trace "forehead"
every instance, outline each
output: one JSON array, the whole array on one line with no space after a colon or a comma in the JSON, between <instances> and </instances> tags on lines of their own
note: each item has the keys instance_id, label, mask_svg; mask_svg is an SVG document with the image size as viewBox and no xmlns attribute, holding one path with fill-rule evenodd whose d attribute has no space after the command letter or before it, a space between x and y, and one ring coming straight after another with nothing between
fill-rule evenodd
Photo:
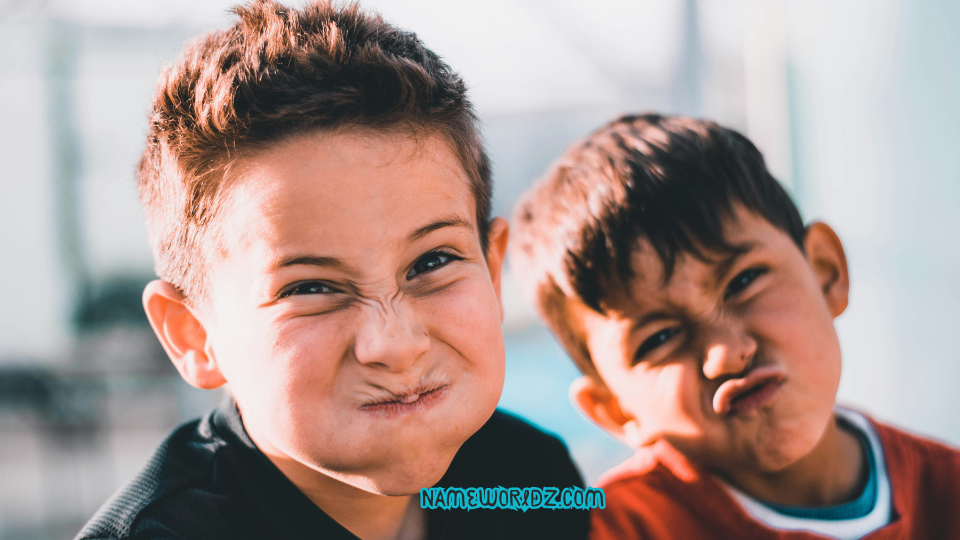
<instances>
[{"instance_id":1,"label":"forehead","mask_svg":"<svg viewBox=\"0 0 960 540\"><path fill-rule=\"evenodd\" d=\"M439 136L418 137L364 132L318 133L295 138L240 162L237 185L232 189L221 219L223 241L228 250L266 244L297 250L334 249L344 256L350 252L362 253L368 247L406 234L436 216L454 217L467 222L476 230L474 202L468 178L450 146Z\"/></svg>"},{"instance_id":2,"label":"forehead","mask_svg":"<svg viewBox=\"0 0 960 540\"><path fill-rule=\"evenodd\" d=\"M737 250L732 252L719 252L715 250L701 249L702 257L686 252L678 253L672 272L668 274L663 261L648 240L640 238L631 256L631 269L633 274L625 283L611 282L602 305L614 313L634 313L639 308L685 303L693 298L709 294L725 287L724 277L737 260L761 253L793 260L798 247L788 235L757 214L737 205L731 215L724 221L723 236L726 242Z\"/></svg>"}]
</instances>

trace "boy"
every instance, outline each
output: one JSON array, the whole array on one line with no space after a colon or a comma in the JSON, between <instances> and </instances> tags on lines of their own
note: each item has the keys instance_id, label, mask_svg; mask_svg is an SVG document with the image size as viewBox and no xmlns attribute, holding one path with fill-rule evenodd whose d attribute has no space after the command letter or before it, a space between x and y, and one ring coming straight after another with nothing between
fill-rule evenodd
<instances>
[{"instance_id":1,"label":"boy","mask_svg":"<svg viewBox=\"0 0 960 540\"><path fill-rule=\"evenodd\" d=\"M260 0L235 9L235 26L200 38L160 79L138 177L159 280L148 284L142 299L153 328L184 380L203 389L229 384L232 401L205 418L179 427L161 446L141 474L96 515L77 538L285 539L290 538L575 538L586 528L586 512L425 511L417 494L426 487L565 486L582 484L562 442L494 409L503 385L504 363L499 286L508 233L505 219L490 219L491 173L463 81L415 37L352 5L341 8L319 1L297 10Z\"/></svg>"},{"instance_id":2,"label":"boy","mask_svg":"<svg viewBox=\"0 0 960 540\"><path fill-rule=\"evenodd\" d=\"M534 290L540 312L584 375L571 386L571 397L587 417L638 451L634 457L606 474L597 484L607 492L607 508L591 513L591 538L960 538L960 452L882 425L856 412L833 407L840 376L841 355L833 321L847 306L848 276L843 247L834 232L822 222L804 227L795 205L768 171L758 150L743 136L710 122L650 115L620 117L570 148L517 207L512 261Z\"/></svg>"}]
</instances>

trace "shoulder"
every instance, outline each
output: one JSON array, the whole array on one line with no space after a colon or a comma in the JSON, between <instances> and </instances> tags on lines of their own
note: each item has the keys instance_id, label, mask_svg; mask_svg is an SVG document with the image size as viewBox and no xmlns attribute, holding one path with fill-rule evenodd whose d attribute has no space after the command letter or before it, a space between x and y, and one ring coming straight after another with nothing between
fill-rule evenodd
<instances>
[{"instance_id":1,"label":"shoulder","mask_svg":"<svg viewBox=\"0 0 960 540\"><path fill-rule=\"evenodd\" d=\"M559 438L535 427L517 416L497 410L484 426L465 442L457 454L445 480L453 487L558 488L583 487L583 481L566 448ZM580 540L586 536L588 513L581 510L555 510L542 508L523 511L496 509L452 510L450 514L458 529L457 537L466 539L495 538L510 538L564 540Z\"/></svg>"},{"instance_id":2,"label":"shoulder","mask_svg":"<svg viewBox=\"0 0 960 540\"><path fill-rule=\"evenodd\" d=\"M934 460L938 463L953 463L960 464L960 450L945 443L931 438L908 432L908 431L879 422L871 418L870 422L877 434L885 451L888 455L892 452L905 455L918 453Z\"/></svg>"},{"instance_id":3,"label":"shoulder","mask_svg":"<svg viewBox=\"0 0 960 540\"><path fill-rule=\"evenodd\" d=\"M960 451L941 442L909 433L903 430L871 420L871 425L874 429L880 442L890 483L895 511L912 538L931 537L954 538L960 537L960 514L956 513L957 503L960 498Z\"/></svg>"},{"instance_id":4,"label":"shoulder","mask_svg":"<svg viewBox=\"0 0 960 540\"><path fill-rule=\"evenodd\" d=\"M700 468L689 461L686 457L665 441L660 440L649 446L640 448L628 459L601 475L596 484L608 491L623 492L636 492L658 494L674 491L684 486L691 486L712 482Z\"/></svg>"},{"instance_id":5,"label":"shoulder","mask_svg":"<svg viewBox=\"0 0 960 540\"><path fill-rule=\"evenodd\" d=\"M670 468L664 466L661 462L659 454L655 448L641 448L630 458L606 472L596 481L596 486L602 488L606 494L607 502L606 509L595 511L592 517L593 522L610 520L619 522L624 520L638 522L655 518L667 506L678 505L677 491L683 485Z\"/></svg>"},{"instance_id":6,"label":"shoulder","mask_svg":"<svg viewBox=\"0 0 960 540\"><path fill-rule=\"evenodd\" d=\"M594 540L625 537L636 538L692 538L735 537L745 524L743 517L736 504L718 481L695 465L663 440L651 446L640 448L633 456L604 474L595 484L606 493L606 507L590 510L590 538Z\"/></svg>"},{"instance_id":7,"label":"shoulder","mask_svg":"<svg viewBox=\"0 0 960 540\"><path fill-rule=\"evenodd\" d=\"M651 479L658 463L657 455L651 448L641 448L625 461L615 466L600 476L596 483L598 487L602 487L606 489L617 488L622 485L642 485Z\"/></svg>"},{"instance_id":8,"label":"shoulder","mask_svg":"<svg viewBox=\"0 0 960 540\"><path fill-rule=\"evenodd\" d=\"M455 459L456 469L482 483L476 486L495 485L499 482L504 486L527 486L584 485L565 445L559 438L536 427L517 416L498 409L482 428L464 443Z\"/></svg>"},{"instance_id":9,"label":"shoulder","mask_svg":"<svg viewBox=\"0 0 960 540\"><path fill-rule=\"evenodd\" d=\"M887 468L893 481L907 481L924 484L929 486L943 484L950 487L960 494L960 450L942 442L908 432L904 430L870 419L871 426L875 431L882 447Z\"/></svg>"},{"instance_id":10,"label":"shoulder","mask_svg":"<svg viewBox=\"0 0 960 540\"><path fill-rule=\"evenodd\" d=\"M195 512L204 501L203 486L217 455L226 445L225 441L216 435L211 424L212 413L206 417L186 423L175 429L160 445L143 468L130 482L103 505L77 536L75 540L98 539L121 539L142 537L157 538L181 538L167 525L172 515L174 523L187 514L188 510Z\"/></svg>"},{"instance_id":11,"label":"shoulder","mask_svg":"<svg viewBox=\"0 0 960 540\"><path fill-rule=\"evenodd\" d=\"M655 463L646 452L641 452L603 474L594 485L604 490L607 505L602 509L595 509L590 512L591 530L591 538L612 538L629 530L631 536L646 537L649 523L653 520L657 520L660 507L658 500L664 497L664 492L657 489L655 485L664 481L656 469Z\"/></svg>"},{"instance_id":12,"label":"shoulder","mask_svg":"<svg viewBox=\"0 0 960 540\"><path fill-rule=\"evenodd\" d=\"M544 431L518 416L500 409L497 409L486 423L466 443L471 445L494 446L500 446L509 441L520 450L527 448L538 451L545 447L566 453L566 448L557 436Z\"/></svg>"}]
</instances>

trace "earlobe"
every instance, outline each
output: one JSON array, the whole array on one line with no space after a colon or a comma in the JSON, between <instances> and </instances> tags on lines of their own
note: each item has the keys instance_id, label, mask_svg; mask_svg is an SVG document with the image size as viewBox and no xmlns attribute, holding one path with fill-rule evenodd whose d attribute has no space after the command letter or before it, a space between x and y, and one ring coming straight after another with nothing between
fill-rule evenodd
<instances>
[{"instance_id":1,"label":"earlobe","mask_svg":"<svg viewBox=\"0 0 960 540\"><path fill-rule=\"evenodd\" d=\"M499 217L494 217L489 224L486 257L487 264L500 308L500 314L501 322L503 319L503 306L501 296L501 280L503 265L506 254L509 236L509 225L506 219Z\"/></svg>"},{"instance_id":2,"label":"earlobe","mask_svg":"<svg viewBox=\"0 0 960 540\"><path fill-rule=\"evenodd\" d=\"M828 307L833 317L839 316L847 308L849 289L849 274L845 255L841 241L832 228L821 222L814 222L807 227L804 245L807 259L813 269Z\"/></svg>"},{"instance_id":3,"label":"earlobe","mask_svg":"<svg viewBox=\"0 0 960 540\"><path fill-rule=\"evenodd\" d=\"M570 386L569 391L570 399L579 410L592 421L616 438L632 448L637 448L645 444L638 420L625 412L621 407L619 401L606 385L592 377L584 375L573 381Z\"/></svg>"},{"instance_id":4,"label":"earlobe","mask_svg":"<svg viewBox=\"0 0 960 540\"><path fill-rule=\"evenodd\" d=\"M206 329L187 303L182 293L171 284L160 280L155 280L147 284L143 294L143 303L149 322L167 354L185 381L198 388L213 389L221 386L227 382L219 370L208 346Z\"/></svg>"}]
</instances>

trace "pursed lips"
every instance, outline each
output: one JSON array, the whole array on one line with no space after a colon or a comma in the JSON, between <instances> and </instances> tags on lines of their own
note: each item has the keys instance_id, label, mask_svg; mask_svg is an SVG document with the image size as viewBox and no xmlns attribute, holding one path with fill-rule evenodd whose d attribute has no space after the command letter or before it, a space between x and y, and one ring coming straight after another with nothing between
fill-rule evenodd
<instances>
[{"instance_id":1,"label":"pursed lips","mask_svg":"<svg viewBox=\"0 0 960 540\"><path fill-rule=\"evenodd\" d=\"M764 366L753 368L742 377L727 380L718 387L713 397L712 404L715 413L722 416L742 414L762 407L771 402L787 379L786 371L781 366Z\"/></svg>"},{"instance_id":2,"label":"pursed lips","mask_svg":"<svg viewBox=\"0 0 960 540\"><path fill-rule=\"evenodd\" d=\"M445 397L450 387L448 383L436 381L432 382L422 383L410 388L393 390L384 386L376 385L378 392L372 397L366 399L360 407L360 411L376 414L377 416L393 418L425 410L433 406Z\"/></svg>"}]
</instances>

